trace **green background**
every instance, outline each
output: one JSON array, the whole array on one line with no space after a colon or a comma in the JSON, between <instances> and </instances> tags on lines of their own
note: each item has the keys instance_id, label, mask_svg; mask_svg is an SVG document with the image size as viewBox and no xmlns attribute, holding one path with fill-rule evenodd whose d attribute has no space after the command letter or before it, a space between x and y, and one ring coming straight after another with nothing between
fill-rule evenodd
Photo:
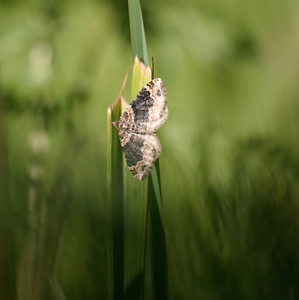
<instances>
[{"instance_id":1,"label":"green background","mask_svg":"<svg viewBox=\"0 0 299 300\"><path fill-rule=\"evenodd\" d=\"M299 161L298 157L299 95L299 3L292 0L237 1L237 0L141 1L149 56L155 60L155 77L161 77L167 87L169 118L158 133L163 149L160 159L160 166L168 257L170 299L299 299L299 255ZM30 287L42 286L41 299L65 299L107 299L108 290L107 255L107 108L117 99L123 79L133 60L130 42L127 1L79 1L73 0L15 1L1 0L0 5L0 299L29 299ZM123 95L129 101L131 88L127 88Z\"/></svg>"}]
</instances>

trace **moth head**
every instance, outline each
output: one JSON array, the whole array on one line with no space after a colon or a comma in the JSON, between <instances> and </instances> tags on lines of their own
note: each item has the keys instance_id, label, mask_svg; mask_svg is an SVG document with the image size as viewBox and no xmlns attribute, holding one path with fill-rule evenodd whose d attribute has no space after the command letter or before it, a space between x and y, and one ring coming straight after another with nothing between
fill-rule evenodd
<instances>
[{"instance_id":1,"label":"moth head","mask_svg":"<svg viewBox=\"0 0 299 300\"><path fill-rule=\"evenodd\" d=\"M119 126L120 120L117 121L113 122L112 121L112 125L114 125L119 131Z\"/></svg>"}]
</instances>

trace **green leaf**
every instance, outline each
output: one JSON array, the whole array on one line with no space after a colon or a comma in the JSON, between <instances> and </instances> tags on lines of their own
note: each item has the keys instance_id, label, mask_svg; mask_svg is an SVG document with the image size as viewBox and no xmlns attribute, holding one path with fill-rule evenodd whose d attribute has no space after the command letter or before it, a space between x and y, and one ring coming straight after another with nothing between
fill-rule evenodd
<instances>
[{"instance_id":1,"label":"green leaf","mask_svg":"<svg viewBox=\"0 0 299 300\"><path fill-rule=\"evenodd\" d=\"M124 197L123 174L123 155L121 146L119 142L118 133L117 129L112 125L112 121L118 120L122 111L122 99L121 96L116 103L108 109L108 153L107 162L108 171L107 169L108 178L107 182L108 204L108 215L109 237L108 265L109 299L123 299L124 281Z\"/></svg>"},{"instance_id":2,"label":"green leaf","mask_svg":"<svg viewBox=\"0 0 299 300\"><path fill-rule=\"evenodd\" d=\"M154 167L149 178L148 191L148 203L152 233L152 241L151 245L152 255L152 279L154 287L154 299L168 299L168 278L167 261L166 242L164 226L163 215L161 188L159 172L159 161L157 160L155 164L155 170Z\"/></svg>"},{"instance_id":3,"label":"green leaf","mask_svg":"<svg viewBox=\"0 0 299 300\"><path fill-rule=\"evenodd\" d=\"M139 237L138 248L139 253L145 250L146 238L148 228L151 228L151 244L146 247L152 251L152 280L154 287L154 293L155 299L168 299L167 268L167 259L165 234L163 222L162 196L159 169L159 159L157 159L149 177L148 184L147 199L143 196L144 188L140 186L139 191L135 189L133 181L127 189L137 191L134 198L129 198L127 203L134 199L134 205L139 207L139 209L131 210L131 215L138 220L135 225L138 226ZM132 99L134 99L138 93L151 79L145 71L140 66L137 60L143 61L148 66L148 58L145 35L140 4L139 0L128 0L129 8L130 25L132 46L133 56L135 59L133 70L132 87L131 91ZM138 263L134 264L126 264L125 272L131 274L125 279L131 281L129 287L133 286L132 282L136 282L135 278L145 267ZM147 200L151 220L151 225L144 223L146 212L145 210ZM126 259L134 259L134 252L131 251L128 256L126 254ZM131 235L136 234L136 229L131 232L129 230L125 233ZM134 299L138 299L139 295L135 292ZM142 240L144 236L144 246L142 246ZM135 216L134 213L139 213L139 216ZM145 251L143 254L145 264ZM129 227L133 229L134 226Z\"/></svg>"},{"instance_id":4,"label":"green leaf","mask_svg":"<svg viewBox=\"0 0 299 300\"><path fill-rule=\"evenodd\" d=\"M128 0L129 15L130 23L131 42L132 46L133 57L134 59L136 55L141 62L142 60L147 67L149 65L147 49L143 21L141 8L139 0Z\"/></svg>"},{"instance_id":5,"label":"green leaf","mask_svg":"<svg viewBox=\"0 0 299 300\"><path fill-rule=\"evenodd\" d=\"M130 173L126 166L126 189L125 196L126 200L125 211L125 287L126 295L130 295L128 299L142 299L143 294L139 293L144 290L143 284L144 282L144 265L146 248L147 216L147 180L140 182L135 179ZM133 67L131 94L131 98L134 99L138 93L151 79L151 70L142 63L136 56ZM142 286L137 287L138 283Z\"/></svg>"},{"instance_id":6,"label":"green leaf","mask_svg":"<svg viewBox=\"0 0 299 300\"><path fill-rule=\"evenodd\" d=\"M167 299L167 265L165 236L163 226L161 187L159 174L158 159L150 177L150 181L146 180L142 182L137 181L130 173L123 159L122 149L119 142L117 130L111 127L111 121L118 120L125 107L125 103L120 96L118 102L108 110L108 197L110 224L110 231L109 272L109 293L110 299L143 299L145 292L144 284L146 248L152 250L153 276L154 292L156 299ZM151 70L148 66L148 57L141 9L139 0L128 0L132 46L134 61L131 92L132 101L141 89L152 79ZM147 241L151 241L148 234L149 222L147 218L149 208L151 217L152 239L151 248L147 245ZM160 275L156 270L159 262L162 269ZM158 250L158 243L162 247L161 256Z\"/></svg>"}]
</instances>

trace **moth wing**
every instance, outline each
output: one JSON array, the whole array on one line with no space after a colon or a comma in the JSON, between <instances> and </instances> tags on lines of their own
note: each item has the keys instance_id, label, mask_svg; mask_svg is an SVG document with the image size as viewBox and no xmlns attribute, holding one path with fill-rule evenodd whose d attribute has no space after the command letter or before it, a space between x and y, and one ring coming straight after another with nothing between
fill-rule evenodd
<instances>
[{"instance_id":1,"label":"moth wing","mask_svg":"<svg viewBox=\"0 0 299 300\"><path fill-rule=\"evenodd\" d=\"M152 169L155 162L161 153L162 147L158 138L156 134L146 134L148 135L132 133L125 132L119 133L122 146L127 164L130 171L137 180L141 181L147 178Z\"/></svg>"},{"instance_id":2,"label":"moth wing","mask_svg":"<svg viewBox=\"0 0 299 300\"><path fill-rule=\"evenodd\" d=\"M167 119L168 115L167 102L167 95L165 86L162 79L158 78L149 82L138 94L127 110L129 111L132 110L134 117L134 121L138 127L146 129L149 132L156 132L164 123Z\"/></svg>"}]
</instances>

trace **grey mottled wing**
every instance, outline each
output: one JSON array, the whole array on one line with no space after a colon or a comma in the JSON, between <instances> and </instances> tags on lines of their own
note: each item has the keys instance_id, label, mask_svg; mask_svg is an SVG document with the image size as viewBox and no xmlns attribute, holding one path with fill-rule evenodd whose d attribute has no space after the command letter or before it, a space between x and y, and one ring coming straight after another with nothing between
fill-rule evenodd
<instances>
[{"instance_id":1,"label":"grey mottled wing","mask_svg":"<svg viewBox=\"0 0 299 300\"><path fill-rule=\"evenodd\" d=\"M159 156L162 150L162 147L158 138L156 134L142 134L130 133L126 131L119 131L119 136L124 153L127 164L130 171L137 180L141 181L145 179L149 174L152 169L154 164L156 160Z\"/></svg>"},{"instance_id":2,"label":"grey mottled wing","mask_svg":"<svg viewBox=\"0 0 299 300\"><path fill-rule=\"evenodd\" d=\"M143 129L147 132L156 132L164 123L167 119L168 115L167 102L167 98L166 89L162 79L158 78L149 82L138 94L127 110L127 114L132 114L133 118L130 118L136 125L137 130L132 130L137 133L139 128L139 133Z\"/></svg>"}]
</instances>

